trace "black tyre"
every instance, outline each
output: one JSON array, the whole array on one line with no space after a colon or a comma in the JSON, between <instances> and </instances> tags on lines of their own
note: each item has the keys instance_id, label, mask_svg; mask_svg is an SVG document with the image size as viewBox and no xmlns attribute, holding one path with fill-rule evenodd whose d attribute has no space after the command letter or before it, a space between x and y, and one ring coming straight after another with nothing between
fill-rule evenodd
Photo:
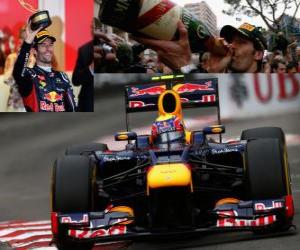
<instances>
[{"instance_id":1,"label":"black tyre","mask_svg":"<svg viewBox=\"0 0 300 250\"><path fill-rule=\"evenodd\" d=\"M287 180L285 172L285 165L283 149L281 144L278 139L259 139L247 142L247 144L245 157L246 165L247 192L250 199L265 199L280 198L287 194Z\"/></svg>"},{"instance_id":2,"label":"black tyre","mask_svg":"<svg viewBox=\"0 0 300 250\"><path fill-rule=\"evenodd\" d=\"M88 157L77 155L65 156L56 160L53 170L52 183L52 210L56 212L70 213L75 212L87 212L93 210L93 187L95 166L92 160ZM76 243L66 240L67 228L61 227L59 229L59 233L56 237L56 243L59 250L91 250L94 244L86 243Z\"/></svg>"},{"instance_id":3,"label":"black tyre","mask_svg":"<svg viewBox=\"0 0 300 250\"><path fill-rule=\"evenodd\" d=\"M283 179L284 177L287 193L287 194L291 194L290 175L288 163L287 151L286 144L285 135L282 129L278 127L258 127L260 128L256 128L245 130L243 131L241 137L242 140L250 140L268 138L278 139L281 148L280 150L281 158L283 158L282 162L279 164L283 164L282 170L283 168Z\"/></svg>"},{"instance_id":4,"label":"black tyre","mask_svg":"<svg viewBox=\"0 0 300 250\"><path fill-rule=\"evenodd\" d=\"M247 194L247 198L252 200L259 199L272 199L281 198L284 196L291 194L290 176L288 170L288 164L286 158L286 151L281 142L277 139L268 138L270 139L259 139L247 142L245 162L246 162ZM284 231L289 229L292 224L292 217L287 217L284 210L281 214L278 214L278 221L271 228L266 228L254 229L253 232L260 234L277 231Z\"/></svg>"},{"instance_id":5,"label":"black tyre","mask_svg":"<svg viewBox=\"0 0 300 250\"><path fill-rule=\"evenodd\" d=\"M278 139L284 146L285 144L285 137L284 133L282 129L278 127L259 127L261 128L256 128L244 130L241 135L241 140L246 140L262 138L271 138Z\"/></svg>"},{"instance_id":6,"label":"black tyre","mask_svg":"<svg viewBox=\"0 0 300 250\"><path fill-rule=\"evenodd\" d=\"M52 197L53 211L66 213L71 212L83 212L92 211L93 207L93 189L92 185L94 176L95 166L92 160L87 157L83 156L75 155L70 156L65 156L56 160L53 170L53 174Z\"/></svg>"},{"instance_id":7,"label":"black tyre","mask_svg":"<svg viewBox=\"0 0 300 250\"><path fill-rule=\"evenodd\" d=\"M90 243L77 243L77 244L73 242L68 242L63 240L59 240L56 244L58 250L92 250L94 244Z\"/></svg>"},{"instance_id":8,"label":"black tyre","mask_svg":"<svg viewBox=\"0 0 300 250\"><path fill-rule=\"evenodd\" d=\"M90 143L88 144L84 144L74 145L68 146L65 152L65 155L81 155L88 154L92 151L103 151L108 150L107 144L97 143Z\"/></svg>"}]
</instances>

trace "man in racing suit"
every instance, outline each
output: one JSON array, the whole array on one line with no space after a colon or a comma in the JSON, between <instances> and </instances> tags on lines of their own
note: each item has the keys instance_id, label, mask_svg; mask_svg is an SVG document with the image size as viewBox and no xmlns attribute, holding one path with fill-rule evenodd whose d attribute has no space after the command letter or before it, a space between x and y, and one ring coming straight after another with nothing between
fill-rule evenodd
<instances>
[{"instance_id":1,"label":"man in racing suit","mask_svg":"<svg viewBox=\"0 0 300 250\"><path fill-rule=\"evenodd\" d=\"M74 112L76 108L73 91L68 78L66 74L52 69L53 49L53 45L56 40L53 36L50 35L48 31L39 29L35 31L31 31L29 22L26 28L24 43L22 45L21 49L14 67L13 74L15 80L17 84L27 112ZM32 46L33 46L36 59L36 65L32 68L26 68Z\"/></svg>"}]
</instances>

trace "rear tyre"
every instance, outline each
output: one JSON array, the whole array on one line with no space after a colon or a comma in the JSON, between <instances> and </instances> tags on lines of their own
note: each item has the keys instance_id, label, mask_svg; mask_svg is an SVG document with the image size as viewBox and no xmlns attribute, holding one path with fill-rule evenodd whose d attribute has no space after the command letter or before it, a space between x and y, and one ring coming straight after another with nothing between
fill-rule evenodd
<instances>
[{"instance_id":1,"label":"rear tyre","mask_svg":"<svg viewBox=\"0 0 300 250\"><path fill-rule=\"evenodd\" d=\"M103 151L108 150L108 148L107 144L99 143L88 143L90 144L86 144L72 145L67 147L65 153L65 155L86 155L90 154L91 151Z\"/></svg>"},{"instance_id":2,"label":"rear tyre","mask_svg":"<svg viewBox=\"0 0 300 250\"><path fill-rule=\"evenodd\" d=\"M290 187L289 177L286 171L287 167L284 155L284 149L281 142L277 139L269 138L259 139L250 141L247 143L245 155L246 171L246 197L251 200L270 199L282 198L288 194L288 190ZM263 233L271 231L284 230L288 229L291 224L291 220L287 218L284 211L282 214L277 217L278 221L272 228L254 230L255 233Z\"/></svg>"},{"instance_id":3,"label":"rear tyre","mask_svg":"<svg viewBox=\"0 0 300 250\"><path fill-rule=\"evenodd\" d=\"M68 213L85 212L93 211L93 186L95 175L95 165L91 159L85 156L73 155L71 156L65 156L56 160L53 170L52 183L52 210L56 212ZM59 234L55 237L58 249L67 250L76 249L74 250L92 249L93 244L88 243L78 244L66 240L67 228L61 227L59 230Z\"/></svg>"}]
</instances>

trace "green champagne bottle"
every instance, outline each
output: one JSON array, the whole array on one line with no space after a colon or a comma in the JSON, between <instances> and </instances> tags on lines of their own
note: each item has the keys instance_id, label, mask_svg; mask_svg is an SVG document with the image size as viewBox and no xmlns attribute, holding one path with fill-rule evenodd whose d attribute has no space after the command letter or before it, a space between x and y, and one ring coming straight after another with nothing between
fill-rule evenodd
<instances>
[{"instance_id":1,"label":"green champagne bottle","mask_svg":"<svg viewBox=\"0 0 300 250\"><path fill-rule=\"evenodd\" d=\"M129 33L142 34L155 39L162 40L174 40L178 39L178 35L177 24L180 19L183 22L188 31L189 41L192 52L207 51L211 51L214 46L214 38L205 25L205 24L196 18L184 8L176 4L169 0L103 0L100 8L99 17L102 23L118 28Z\"/></svg>"}]
</instances>

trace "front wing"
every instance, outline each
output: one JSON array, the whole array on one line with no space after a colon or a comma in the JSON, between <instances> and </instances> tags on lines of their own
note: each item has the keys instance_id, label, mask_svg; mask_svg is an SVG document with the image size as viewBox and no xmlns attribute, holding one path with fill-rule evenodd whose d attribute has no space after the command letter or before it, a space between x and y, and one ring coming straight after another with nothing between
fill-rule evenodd
<instances>
[{"instance_id":1,"label":"front wing","mask_svg":"<svg viewBox=\"0 0 300 250\"><path fill-rule=\"evenodd\" d=\"M110 212L106 210L102 212L78 213L68 214L52 213L51 219L54 238L60 233L58 228L65 228L63 237L72 241L84 241L102 242L120 240L126 240L140 238L160 237L181 234L192 234L210 231L237 230L243 230L264 229L269 228L285 220L291 215L289 205L286 198L282 199L276 199L249 201L241 201L235 204L223 204L210 211L212 220L207 227L200 226L182 230L172 231L166 230L154 231L147 228L138 228L131 222L135 219L125 212Z\"/></svg>"}]
</instances>

